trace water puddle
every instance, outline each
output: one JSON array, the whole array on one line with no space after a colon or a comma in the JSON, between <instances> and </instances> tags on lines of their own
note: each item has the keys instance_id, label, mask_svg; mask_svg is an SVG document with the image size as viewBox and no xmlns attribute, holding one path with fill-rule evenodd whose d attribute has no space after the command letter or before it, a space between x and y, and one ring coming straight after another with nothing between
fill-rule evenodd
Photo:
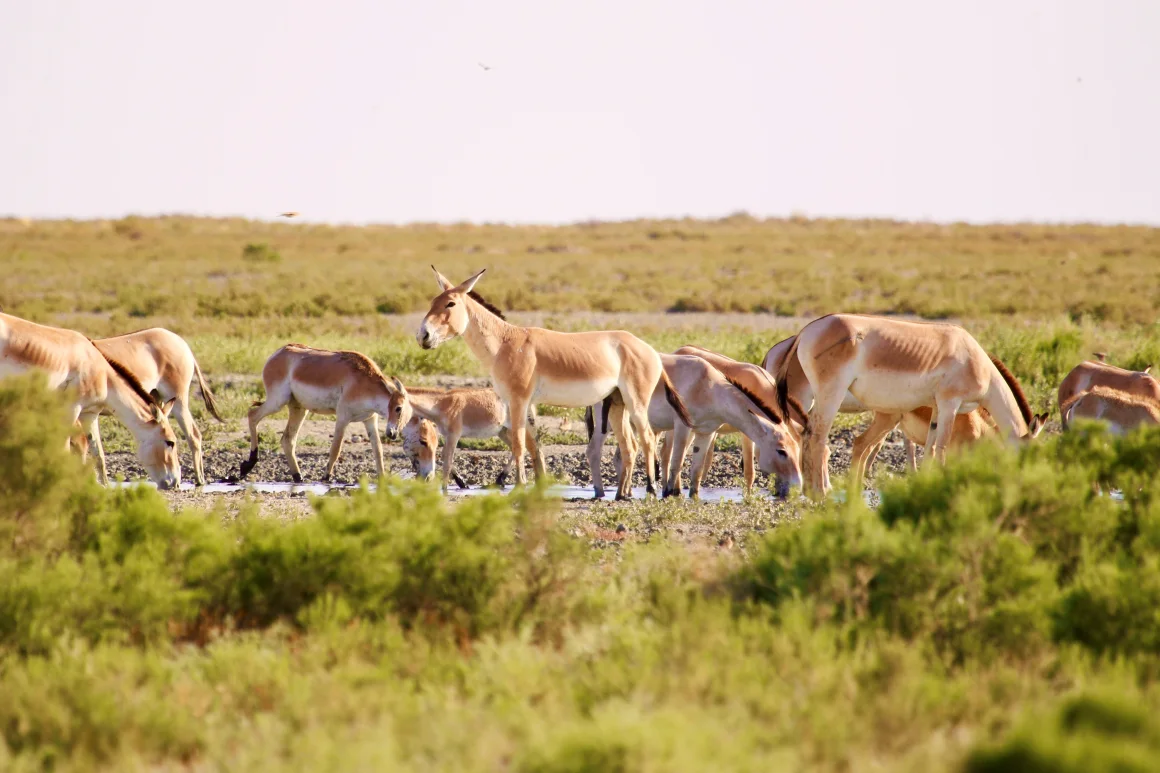
<instances>
[{"instance_id":1,"label":"water puddle","mask_svg":"<svg viewBox=\"0 0 1160 773\"><path fill-rule=\"evenodd\" d=\"M356 490L358 484L295 483L273 482L244 482L238 483L218 482L199 487L186 481L180 487L180 491L194 491L210 494L227 494L247 491L262 494L306 494L323 495L333 491L338 492ZM742 502L746 498L741 488L702 488L700 496L702 502ZM548 489L548 495L565 500L591 500L595 497L590 486L556 485ZM510 486L503 489L478 487L466 489L452 488L449 492L450 498L494 494L510 494L514 489ZM645 487L634 487L632 491L634 499L644 499L646 495ZM122 482L121 486L154 486L149 481ZM759 490L752 495L761 499L773 499L773 495L765 490ZM615 490L608 486L604 501L614 501ZM370 490L376 490L376 484L367 484Z\"/></svg>"}]
</instances>

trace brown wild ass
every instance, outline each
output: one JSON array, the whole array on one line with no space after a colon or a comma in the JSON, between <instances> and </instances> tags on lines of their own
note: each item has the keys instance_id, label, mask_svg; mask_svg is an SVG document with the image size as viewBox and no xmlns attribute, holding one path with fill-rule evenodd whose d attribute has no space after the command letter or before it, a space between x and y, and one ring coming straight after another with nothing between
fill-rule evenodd
<instances>
[{"instance_id":1,"label":"brown wild ass","mask_svg":"<svg viewBox=\"0 0 1160 773\"><path fill-rule=\"evenodd\" d=\"M785 412L789 393L789 372L793 362L799 363L815 396L804 435L803 466L807 486L812 494L823 494L829 489L824 473L828 460L828 434L835 415L850 397L876 413L903 414L925 405L935 409L926 447L926 458L943 461L956 414L984 406L1001 432L1010 438L1035 437L1042 427L1047 415L1033 415L1015 378L1000 361L989 356L969 333L955 325L913 322L858 314L833 314L811 322L798 333L777 375L779 403Z\"/></svg>"},{"instance_id":2,"label":"brown wild ass","mask_svg":"<svg viewBox=\"0 0 1160 773\"><path fill-rule=\"evenodd\" d=\"M1061 406L1061 413L1065 427L1076 419L1099 420L1107 422L1113 435L1123 435L1142 425L1160 425L1160 401L1152 397L1129 393L1104 386L1097 385L1072 397Z\"/></svg>"},{"instance_id":3,"label":"brown wild ass","mask_svg":"<svg viewBox=\"0 0 1160 773\"><path fill-rule=\"evenodd\" d=\"M743 433L756 447L757 463L761 470L778 478L778 493L785 496L790 487L801 484L799 465L800 453L797 438L776 408L718 370L707 360L698 356L661 354L661 359L666 374L682 398L692 423L685 425L667 400L662 385L656 386L648 408L648 417L653 431L668 431L661 457L664 496L679 496L681 471L690 443L694 448L689 494L693 499L698 496L707 457L717 434L725 428ZM615 415L614 395L588 408L585 414L590 436L587 453L596 499L604 496L600 467L601 455L610 414ZM622 455L617 461L618 482L623 485Z\"/></svg>"},{"instance_id":4,"label":"brown wild ass","mask_svg":"<svg viewBox=\"0 0 1160 773\"><path fill-rule=\"evenodd\" d=\"M199 485L205 485L201 432L195 424L189 405L191 385L195 377L207 410L219 422L224 422L215 402L214 397L188 344L177 334L162 328L153 328L115 337L93 340L94 344L104 355L124 365L148 392L156 390L163 401L176 400L170 416L183 431L192 452L195 482ZM106 461L99 432L98 413L86 410L80 417L81 426L86 429L95 446L99 477L102 483L107 483ZM106 407L101 413L110 413Z\"/></svg>"},{"instance_id":5,"label":"brown wild ass","mask_svg":"<svg viewBox=\"0 0 1160 773\"><path fill-rule=\"evenodd\" d=\"M1160 382L1149 373L1150 368L1140 371L1130 371L1100 362L1084 361L1071 370L1060 384L1057 397L1061 412L1061 422L1066 430L1068 419L1062 408L1078 394L1097 386L1103 387L1154 401L1160 401Z\"/></svg>"},{"instance_id":6,"label":"brown wild ass","mask_svg":"<svg viewBox=\"0 0 1160 773\"><path fill-rule=\"evenodd\" d=\"M454 456L458 441L461 437L474 438L498 437L511 449L512 445L506 406L494 390L484 387L472 388L440 389L415 387L407 388L397 381L395 386L403 392L415 414L434 423L444 438L442 488L446 492L452 478L462 488L468 487L453 469ZM533 429L526 437L537 479L546 476L546 468L535 437L536 414L534 405L529 404L527 418ZM504 482L511 463L501 474L497 482Z\"/></svg>"},{"instance_id":7,"label":"brown wild ass","mask_svg":"<svg viewBox=\"0 0 1160 773\"><path fill-rule=\"evenodd\" d=\"M127 367L104 354L85 336L75 331L40 325L0 312L0 378L31 371L40 371L46 373L49 388L76 390L70 423L76 425L83 413L96 414L107 407L133 434L138 446L138 459L152 481L162 490L180 486L181 473L175 438L167 418L174 400L163 404L144 389ZM87 444L82 443L82 452L87 451Z\"/></svg>"},{"instance_id":8,"label":"brown wild ass","mask_svg":"<svg viewBox=\"0 0 1160 773\"><path fill-rule=\"evenodd\" d=\"M372 446L377 477L382 477L384 473L381 441L378 432L378 416L383 415L387 422L387 435L396 437L411 419L411 409L404 395L390 383L371 359L359 352L321 350L298 344L288 344L275 352L265 363L262 375L266 393L265 400L254 403L248 414L251 449L249 458L242 463L239 477L244 478L254 467L258 458L258 422L285 406L289 407L289 417L281 442L294 482L301 483L302 479L296 456L296 439L308 411L337 417L324 480L330 481L342 448L348 423L363 422Z\"/></svg>"},{"instance_id":9,"label":"brown wild ass","mask_svg":"<svg viewBox=\"0 0 1160 773\"><path fill-rule=\"evenodd\" d=\"M858 481L862 480L879 452L888 434L896 425L901 427L909 466L912 471L917 469L915 443L926 446L932 410L924 406L903 414L876 414L870 426L855 438L852 454L852 468ZM975 411L957 415L948 447L956 447L977 441L991 430L991 426L984 417L985 411ZM788 394L800 401L800 405L811 405L814 391L796 359L788 364L787 385ZM797 335L782 340L769 349L763 361L763 369L772 374L779 373L795 340ZM853 394L847 393L838 412L850 414L863 413L868 410ZM825 487L829 488L828 469L823 472ZM876 443L868 443L870 436L878 438Z\"/></svg>"},{"instance_id":10,"label":"brown wild ass","mask_svg":"<svg viewBox=\"0 0 1160 773\"><path fill-rule=\"evenodd\" d=\"M635 432L643 452L649 492L655 494L654 467L655 441L648 419L648 406L656 384L663 383L667 398L684 421L688 414L664 373L658 352L635 336L623 331L601 331L566 333L509 324L500 312L472 291L484 272L482 270L456 287L433 267L441 292L433 300L417 332L418 343L427 350L461 335L472 352L490 373L493 387L507 406L512 433L511 442L518 485L527 483L523 462L526 416L529 405L543 403L567 407L583 407L599 402L618 389L625 408L614 416L613 428L628 470L617 492L618 500L631 497L631 475L634 464L631 433Z\"/></svg>"},{"instance_id":11,"label":"brown wild ass","mask_svg":"<svg viewBox=\"0 0 1160 773\"><path fill-rule=\"evenodd\" d=\"M416 415L405 426L402 433L402 445L405 456L410 460L413 470L418 478L422 480L429 480L434 477L435 467L436 449L438 445L438 433L433 423Z\"/></svg>"},{"instance_id":12,"label":"brown wild ass","mask_svg":"<svg viewBox=\"0 0 1160 773\"><path fill-rule=\"evenodd\" d=\"M776 383L768 370L753 364L736 360L696 345L685 345L676 350L673 354L696 356L706 360L733 382L738 384L767 405L777 405ZM752 488L755 478L753 459L754 450L752 441L743 432L741 437L743 472L746 489ZM806 423L805 410L792 394L790 399L791 417L790 428L794 433L800 447L800 427ZM711 444L705 462L706 471L711 467L714 452ZM737 428L726 426L717 434L732 434Z\"/></svg>"}]
</instances>

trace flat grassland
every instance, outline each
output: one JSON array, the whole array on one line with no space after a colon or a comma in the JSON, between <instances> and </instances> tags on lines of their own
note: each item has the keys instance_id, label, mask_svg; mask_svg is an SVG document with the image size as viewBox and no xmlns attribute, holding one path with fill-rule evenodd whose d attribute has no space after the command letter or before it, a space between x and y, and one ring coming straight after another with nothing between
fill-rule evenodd
<instances>
[{"instance_id":1,"label":"flat grassland","mask_svg":"<svg viewBox=\"0 0 1160 773\"><path fill-rule=\"evenodd\" d=\"M881 475L877 509L861 502L702 504L680 501L560 505L533 493L446 502L433 488L399 481L388 492L309 498L101 490L64 447L59 400L29 380L0 381L0 769L11 770L775 770L872 771L1154 770L1160 754L1160 480L1160 431L1114 440L1088 429L1017 449L986 447L914 476ZM1066 371L1098 349L1126 368L1160 364L1160 230L1141 227L907 224L878 221L760 220L740 215L713 221L648 221L545 227L438 225L347 227L174 217L75 222L0 220L0 309L101 337L162 324L189 340L229 419L223 428L193 406L211 454L239 456L246 406L262 394L258 374L267 355L287 341L361 350L404 380L460 381L484 375L461 341L425 353L412 336L435 288L429 264L456 280L487 267L480 291L518 322L567 329L626 327L664 351L695 342L751 362L811 317L841 310L959 321L1009 364L1041 411ZM548 411L558 444L575 443L575 411ZM102 420L110 456L130 458L127 433ZM303 455L322 453L330 419L310 423ZM278 418L262 426L267 469L276 468Z\"/></svg>"}]
</instances>

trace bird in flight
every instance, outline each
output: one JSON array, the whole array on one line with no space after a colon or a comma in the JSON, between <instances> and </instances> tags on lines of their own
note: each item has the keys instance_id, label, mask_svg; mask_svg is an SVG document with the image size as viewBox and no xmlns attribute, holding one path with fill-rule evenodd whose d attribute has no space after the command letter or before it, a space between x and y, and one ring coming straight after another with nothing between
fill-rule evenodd
<instances>
[{"instance_id":1,"label":"bird in flight","mask_svg":"<svg viewBox=\"0 0 1160 773\"><path fill-rule=\"evenodd\" d=\"M298 217L299 213L295 211L287 211L289 212L284 212L279 215L279 217L290 218Z\"/></svg>"},{"instance_id":2,"label":"bird in flight","mask_svg":"<svg viewBox=\"0 0 1160 773\"><path fill-rule=\"evenodd\" d=\"M488 66L481 62L476 63L485 71L489 71L493 68L489 66Z\"/></svg>"}]
</instances>

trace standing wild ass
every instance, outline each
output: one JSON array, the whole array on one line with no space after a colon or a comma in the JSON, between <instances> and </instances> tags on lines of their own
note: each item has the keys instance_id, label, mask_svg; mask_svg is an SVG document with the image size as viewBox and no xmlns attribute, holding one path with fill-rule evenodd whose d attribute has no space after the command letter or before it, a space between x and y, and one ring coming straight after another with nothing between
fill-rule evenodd
<instances>
[{"instance_id":1,"label":"standing wild ass","mask_svg":"<svg viewBox=\"0 0 1160 773\"><path fill-rule=\"evenodd\" d=\"M613 411L613 427L625 461L626 473L617 491L618 500L631 497L631 475L636 458L630 455L633 431L643 451L649 492L655 494L654 468L655 440L648 419L648 405L656 385L663 382L667 398L687 425L687 412L664 372L659 355L652 347L624 330L569 333L513 325L473 290L484 271L480 271L456 287L433 267L441 293L435 297L417 332L417 341L426 350L461 335L475 356L490 372L493 387L507 405L512 433L512 450L518 484L527 483L523 462L527 406L542 403L570 407L583 407L599 402L618 389L624 407Z\"/></svg>"},{"instance_id":2,"label":"standing wild ass","mask_svg":"<svg viewBox=\"0 0 1160 773\"><path fill-rule=\"evenodd\" d=\"M661 354L665 373L681 395L691 421L689 425L682 423L658 384L649 403L648 417L654 431L668 431L661 454L661 460L664 496L679 496L681 471L690 443L694 450L689 491L690 497L697 498L709 453L718 433L725 430L741 432L757 450L757 462L761 471L778 477L778 493L785 496L791 486L800 485L799 450L797 438L776 408L718 370L703 357ZM613 399L612 394L602 402L589 407L586 412L589 440L587 453L596 499L604 496L600 467L601 455ZM618 484L624 476L622 453L618 462Z\"/></svg>"},{"instance_id":3,"label":"standing wild ass","mask_svg":"<svg viewBox=\"0 0 1160 773\"><path fill-rule=\"evenodd\" d=\"M445 493L452 478L462 489L467 487L461 478L453 472L454 453L460 438L483 438L498 437L511 449L511 435L506 406L494 390L484 387L457 388L448 390L416 387L407 388L396 381L396 388L402 390L414 413L434 423L444 438L442 487ZM534 405L529 404L527 417L532 429L526 437L537 479L546 476L545 464L535 437L536 412ZM497 481L502 484L510 468L510 462Z\"/></svg>"},{"instance_id":4,"label":"standing wild ass","mask_svg":"<svg viewBox=\"0 0 1160 773\"><path fill-rule=\"evenodd\" d=\"M296 456L297 436L308 411L337 417L324 481L330 480L342 449L347 425L352 422L363 422L372 446L377 477L384 474L381 440L378 433L378 415L386 417L388 436L396 437L411 419L411 409L396 380L393 386L370 358L358 352L322 350L291 343L277 350L265 363L262 375L266 393L265 400L254 403L248 413L251 449L249 458L242 463L238 477L244 478L254 467L258 458L258 422L285 406L289 407L289 417L281 442L294 482L301 483L302 479Z\"/></svg>"},{"instance_id":5,"label":"standing wild ass","mask_svg":"<svg viewBox=\"0 0 1160 773\"><path fill-rule=\"evenodd\" d=\"M195 377L206 408L218 422L223 422L213 395L189 346L179 335L162 328L153 328L115 337L94 340L93 343L101 353L125 366L148 392L156 389L162 401L175 400L172 416L185 436L192 452L195 482L199 485L206 485L204 468L201 433L194 421L189 405L190 387ZM106 463L99 430L98 413L86 410L80 417L82 427L86 429L95 446L100 480L107 484Z\"/></svg>"},{"instance_id":6,"label":"standing wild ass","mask_svg":"<svg viewBox=\"0 0 1160 773\"><path fill-rule=\"evenodd\" d=\"M181 473L175 438L167 418L174 401L163 404L144 389L128 368L103 353L85 336L75 331L40 325L0 312L0 378L30 371L42 371L47 375L49 387L55 389L76 389L70 423L75 425L83 413L98 414L105 406L131 431L138 445L138 459L152 481L162 490L179 486Z\"/></svg>"},{"instance_id":7,"label":"standing wild ass","mask_svg":"<svg viewBox=\"0 0 1160 773\"><path fill-rule=\"evenodd\" d=\"M778 373L778 396L783 412L787 409L789 392L788 374L792 363L799 363L814 395L804 439L803 458L804 476L812 494L824 494L829 488L824 474L828 460L828 434L835 415L851 396L867 410L889 414L903 414L925 405L935 409L927 442L926 458L943 461L956 414L984 406L1002 433L1014 438L1035 437L1042 427L1047 415L1033 415L1015 378L1000 361L989 356L969 333L955 325L913 322L858 314L833 314L811 322L798 333Z\"/></svg>"},{"instance_id":8,"label":"standing wild ass","mask_svg":"<svg viewBox=\"0 0 1160 773\"><path fill-rule=\"evenodd\" d=\"M1122 393L1160 402L1160 382L1149 373L1150 368L1140 371L1130 371L1100 362L1084 361L1071 370L1060 384L1057 397L1061 412L1061 422L1066 430L1069 418L1062 408L1079 394L1096 386L1105 387Z\"/></svg>"}]
</instances>

